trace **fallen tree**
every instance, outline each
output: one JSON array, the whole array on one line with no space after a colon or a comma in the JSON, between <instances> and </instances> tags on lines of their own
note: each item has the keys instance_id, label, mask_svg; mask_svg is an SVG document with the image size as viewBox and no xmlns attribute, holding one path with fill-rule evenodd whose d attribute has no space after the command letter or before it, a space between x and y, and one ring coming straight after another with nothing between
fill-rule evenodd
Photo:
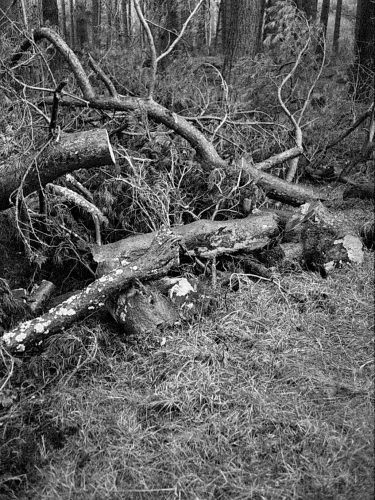
<instances>
[{"instance_id":1,"label":"fallen tree","mask_svg":"<svg viewBox=\"0 0 375 500\"><path fill-rule=\"evenodd\" d=\"M97 97L88 77L79 60L74 53L56 32L49 28L40 28L33 31L32 39L26 40L15 54L9 63L11 67L15 66L24 52L30 48L32 41L37 42L46 39L55 46L56 50L64 57L76 79L83 97L64 97L60 101L60 106L83 107L108 111L128 111L144 113L150 118L172 130L188 141L197 153L203 165L209 169L217 167L227 170L234 168L248 176L263 188L269 196L288 203L299 205L308 201L320 199L324 200L325 196L319 191L309 187L290 183L266 173L261 174L258 170L279 164L294 159L304 152L299 140L297 145L289 149L253 165L243 158L234 165L229 167L228 163L220 157L211 141L185 118L169 110L155 101L151 94L145 98L125 96L114 93L111 86L109 90L111 97ZM102 78L104 74L98 65L93 65L94 71L108 88L108 79ZM44 100L48 104L53 104L53 98L48 98Z\"/></svg>"},{"instance_id":2,"label":"fallen tree","mask_svg":"<svg viewBox=\"0 0 375 500\"><path fill-rule=\"evenodd\" d=\"M213 288L216 280L216 257L233 254L238 258L244 255L244 272L254 276L262 276L272 281L272 272L269 268L288 265L292 262L297 262L301 265L319 273L324 277L336 267L346 262L361 264L363 260L362 242L356 233L356 229L342 217L330 212L319 202L303 205L296 211L267 212L240 220L222 221L199 221L183 226L177 226L168 231L145 234L124 239L112 244L101 246L94 245L92 249L94 260L98 263L97 274L99 278L83 290L79 291L41 316L20 324L4 334L2 341L5 347L13 353L22 352L39 344L47 337L64 329L98 309L107 308L118 322L133 331L142 331L173 323L178 317L178 305L170 303L170 290L167 288L167 297L163 297L164 285L156 282L149 286L140 285L139 280L152 280L167 275L171 268L178 265L179 248L193 258L212 260L211 276ZM207 297L204 292L201 297L198 290L198 296L188 302L203 304ZM197 289L194 285L192 290L196 296ZM183 293L178 290L177 295L183 297ZM126 316L131 308L131 316ZM172 287L176 284L172 279Z\"/></svg>"},{"instance_id":3,"label":"fallen tree","mask_svg":"<svg viewBox=\"0 0 375 500\"><path fill-rule=\"evenodd\" d=\"M9 161L0 164L0 211L9 208L14 202L13 196L21 186L24 196L37 190L61 176L79 169L115 164L115 158L106 129L99 129L68 134L62 133L58 140L53 139L48 141L45 148L34 158L27 159L21 163Z\"/></svg>"},{"instance_id":4,"label":"fallen tree","mask_svg":"<svg viewBox=\"0 0 375 500\"><path fill-rule=\"evenodd\" d=\"M133 280L140 279L145 280L160 277L168 273L172 266L178 263L178 239L168 231L156 234L148 251L141 257L135 261L126 263L122 261L120 266L109 273L96 280L85 289L76 293L60 304L43 315L20 324L3 335L1 342L8 351L12 353L22 352L42 343L48 337L68 327L88 314L106 306L106 301L122 289L130 285Z\"/></svg>"},{"instance_id":5,"label":"fallen tree","mask_svg":"<svg viewBox=\"0 0 375 500\"><path fill-rule=\"evenodd\" d=\"M229 254L241 251L251 251L267 246L278 233L278 217L276 213L265 213L267 214L251 215L243 219L236 219L224 221L201 220L185 225L172 227L171 231L179 240L185 251L192 256L209 259L225 254ZM124 263L133 261L149 249L157 233L148 233L130 237L113 243L101 246L95 245L91 247L94 260L98 265L97 274L101 276Z\"/></svg>"}]
</instances>

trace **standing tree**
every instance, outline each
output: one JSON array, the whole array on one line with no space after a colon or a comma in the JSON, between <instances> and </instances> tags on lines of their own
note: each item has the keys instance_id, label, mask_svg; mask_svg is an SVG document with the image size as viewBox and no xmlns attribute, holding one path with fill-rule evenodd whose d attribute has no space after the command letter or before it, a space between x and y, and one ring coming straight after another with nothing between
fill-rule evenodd
<instances>
[{"instance_id":1,"label":"standing tree","mask_svg":"<svg viewBox=\"0 0 375 500\"><path fill-rule=\"evenodd\" d=\"M96 42L98 47L100 47L101 27L101 0L92 0L92 19L93 33L93 37Z\"/></svg>"},{"instance_id":2,"label":"standing tree","mask_svg":"<svg viewBox=\"0 0 375 500\"><path fill-rule=\"evenodd\" d=\"M89 38L88 33L88 27L90 19L89 18L89 11L86 10L86 1L78 0L76 7L75 22L76 20L76 34L77 44L80 49L83 49L84 45L88 43Z\"/></svg>"},{"instance_id":3,"label":"standing tree","mask_svg":"<svg viewBox=\"0 0 375 500\"><path fill-rule=\"evenodd\" d=\"M323 0L321 11L320 20L321 25L323 30L324 36L326 36L328 23L329 14L330 6L330 0Z\"/></svg>"},{"instance_id":4,"label":"standing tree","mask_svg":"<svg viewBox=\"0 0 375 500\"><path fill-rule=\"evenodd\" d=\"M51 26L59 26L57 0L42 0L42 8L43 24L48 24Z\"/></svg>"},{"instance_id":5,"label":"standing tree","mask_svg":"<svg viewBox=\"0 0 375 500\"><path fill-rule=\"evenodd\" d=\"M335 53L337 53L339 48L340 28L341 21L342 5L342 0L337 0L336 9L335 22L333 40L333 49Z\"/></svg>"},{"instance_id":6,"label":"standing tree","mask_svg":"<svg viewBox=\"0 0 375 500\"><path fill-rule=\"evenodd\" d=\"M253 57L259 52L261 47L263 18L265 6L265 0L222 0L222 31L224 58L224 75L228 82L230 80L233 64L239 59L243 57Z\"/></svg>"},{"instance_id":7,"label":"standing tree","mask_svg":"<svg viewBox=\"0 0 375 500\"><path fill-rule=\"evenodd\" d=\"M373 95L373 87L372 83L374 78L375 48L375 0L358 0L355 33L355 45L356 57L354 67L354 79L356 82L354 94L356 98L361 98L369 93L369 88Z\"/></svg>"}]
</instances>

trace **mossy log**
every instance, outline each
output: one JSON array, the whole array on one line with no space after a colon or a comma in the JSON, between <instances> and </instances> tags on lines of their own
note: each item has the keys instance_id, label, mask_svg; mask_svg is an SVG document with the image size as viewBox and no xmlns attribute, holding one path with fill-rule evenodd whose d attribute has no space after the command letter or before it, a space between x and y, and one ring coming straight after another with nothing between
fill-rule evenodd
<instances>
[{"instance_id":1,"label":"mossy log","mask_svg":"<svg viewBox=\"0 0 375 500\"><path fill-rule=\"evenodd\" d=\"M12 353L22 352L40 344L51 335L60 331L89 314L104 307L107 300L123 289L131 285L132 281L136 279L146 280L163 276L178 262L178 248L176 244L179 239L167 232L159 232L154 238L147 252L137 260L130 263L121 262L121 265L108 274L96 280L85 289L75 294L43 315L31 320L22 323L4 334L2 338L2 344Z\"/></svg>"},{"instance_id":2,"label":"mossy log","mask_svg":"<svg viewBox=\"0 0 375 500\"><path fill-rule=\"evenodd\" d=\"M106 129L93 130L74 133L62 133L58 140L53 139L41 152L36 162L33 157L17 163L9 162L0 163L0 211L9 208L14 202L14 195L20 187L25 196L37 190L61 176L67 173L83 168L89 169L94 167L115 164L115 158Z\"/></svg>"}]
</instances>

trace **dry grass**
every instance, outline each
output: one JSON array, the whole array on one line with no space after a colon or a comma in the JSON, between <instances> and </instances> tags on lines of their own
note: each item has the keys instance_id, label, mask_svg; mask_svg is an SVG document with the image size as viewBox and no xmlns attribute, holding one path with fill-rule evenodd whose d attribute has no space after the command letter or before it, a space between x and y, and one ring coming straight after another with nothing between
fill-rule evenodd
<instances>
[{"instance_id":1,"label":"dry grass","mask_svg":"<svg viewBox=\"0 0 375 500\"><path fill-rule=\"evenodd\" d=\"M328 499L373 499L373 415L372 396L373 354L373 254L367 253L365 265L361 269L342 268L326 280L308 273L282 277L282 286L306 298L304 305L296 303L270 282L244 282L240 292L228 293L212 316L189 325L144 338L129 338L119 341L111 326L100 326L94 318L52 341L46 353L28 363L29 377L23 385L19 401L1 422L9 472L1 477L3 498L74 499Z\"/></svg>"}]
</instances>

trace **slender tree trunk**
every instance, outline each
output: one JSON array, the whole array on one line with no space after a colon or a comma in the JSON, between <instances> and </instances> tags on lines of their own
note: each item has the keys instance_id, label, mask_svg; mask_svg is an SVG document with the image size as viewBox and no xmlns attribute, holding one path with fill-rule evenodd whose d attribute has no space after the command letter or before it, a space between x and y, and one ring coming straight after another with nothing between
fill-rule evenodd
<instances>
[{"instance_id":1,"label":"slender tree trunk","mask_svg":"<svg viewBox=\"0 0 375 500\"><path fill-rule=\"evenodd\" d=\"M333 49L336 54L337 54L339 48L340 28L341 21L342 5L342 0L337 0L336 9L335 22L333 40Z\"/></svg>"},{"instance_id":2,"label":"slender tree trunk","mask_svg":"<svg viewBox=\"0 0 375 500\"><path fill-rule=\"evenodd\" d=\"M357 12L355 34L355 46L356 58L353 71L353 81L355 82L354 91L355 97L359 99L371 96L374 98L374 76L373 76L375 60L375 0L358 0L357 7Z\"/></svg>"},{"instance_id":3,"label":"slender tree trunk","mask_svg":"<svg viewBox=\"0 0 375 500\"><path fill-rule=\"evenodd\" d=\"M76 45L76 36L75 17L75 1L73 0L69 0L70 12L70 18L71 38L71 47L74 49Z\"/></svg>"},{"instance_id":4,"label":"slender tree trunk","mask_svg":"<svg viewBox=\"0 0 375 500\"><path fill-rule=\"evenodd\" d=\"M86 11L86 4L85 0L77 1L75 20L76 36L76 41L77 45L81 50L88 41L88 17Z\"/></svg>"},{"instance_id":5,"label":"slender tree trunk","mask_svg":"<svg viewBox=\"0 0 375 500\"><path fill-rule=\"evenodd\" d=\"M233 65L238 59L246 56L250 58L254 57L260 50L262 36L261 32L262 20L262 14L264 11L264 0L221 0L224 2L222 11L223 33L224 65L224 75L228 82L231 76Z\"/></svg>"},{"instance_id":6,"label":"slender tree trunk","mask_svg":"<svg viewBox=\"0 0 375 500\"><path fill-rule=\"evenodd\" d=\"M326 36L328 23L330 4L330 0L323 0L321 11L320 20L321 25L322 25L324 36Z\"/></svg>"},{"instance_id":7,"label":"slender tree trunk","mask_svg":"<svg viewBox=\"0 0 375 500\"><path fill-rule=\"evenodd\" d=\"M57 1L55 0L42 0L42 8L43 24L48 24L52 27L53 26L59 26Z\"/></svg>"},{"instance_id":8,"label":"slender tree trunk","mask_svg":"<svg viewBox=\"0 0 375 500\"><path fill-rule=\"evenodd\" d=\"M66 6L65 0L61 0L61 7L60 24L60 28L61 30L65 41L67 41L68 37L67 28Z\"/></svg>"},{"instance_id":9,"label":"slender tree trunk","mask_svg":"<svg viewBox=\"0 0 375 500\"><path fill-rule=\"evenodd\" d=\"M94 40L95 40L98 47L100 47L101 29L101 0L92 0L92 16L93 32Z\"/></svg>"},{"instance_id":10,"label":"slender tree trunk","mask_svg":"<svg viewBox=\"0 0 375 500\"><path fill-rule=\"evenodd\" d=\"M20 4L22 15L23 23L26 30L28 30L28 24L27 9L27 5L26 0L20 0Z\"/></svg>"}]
</instances>

